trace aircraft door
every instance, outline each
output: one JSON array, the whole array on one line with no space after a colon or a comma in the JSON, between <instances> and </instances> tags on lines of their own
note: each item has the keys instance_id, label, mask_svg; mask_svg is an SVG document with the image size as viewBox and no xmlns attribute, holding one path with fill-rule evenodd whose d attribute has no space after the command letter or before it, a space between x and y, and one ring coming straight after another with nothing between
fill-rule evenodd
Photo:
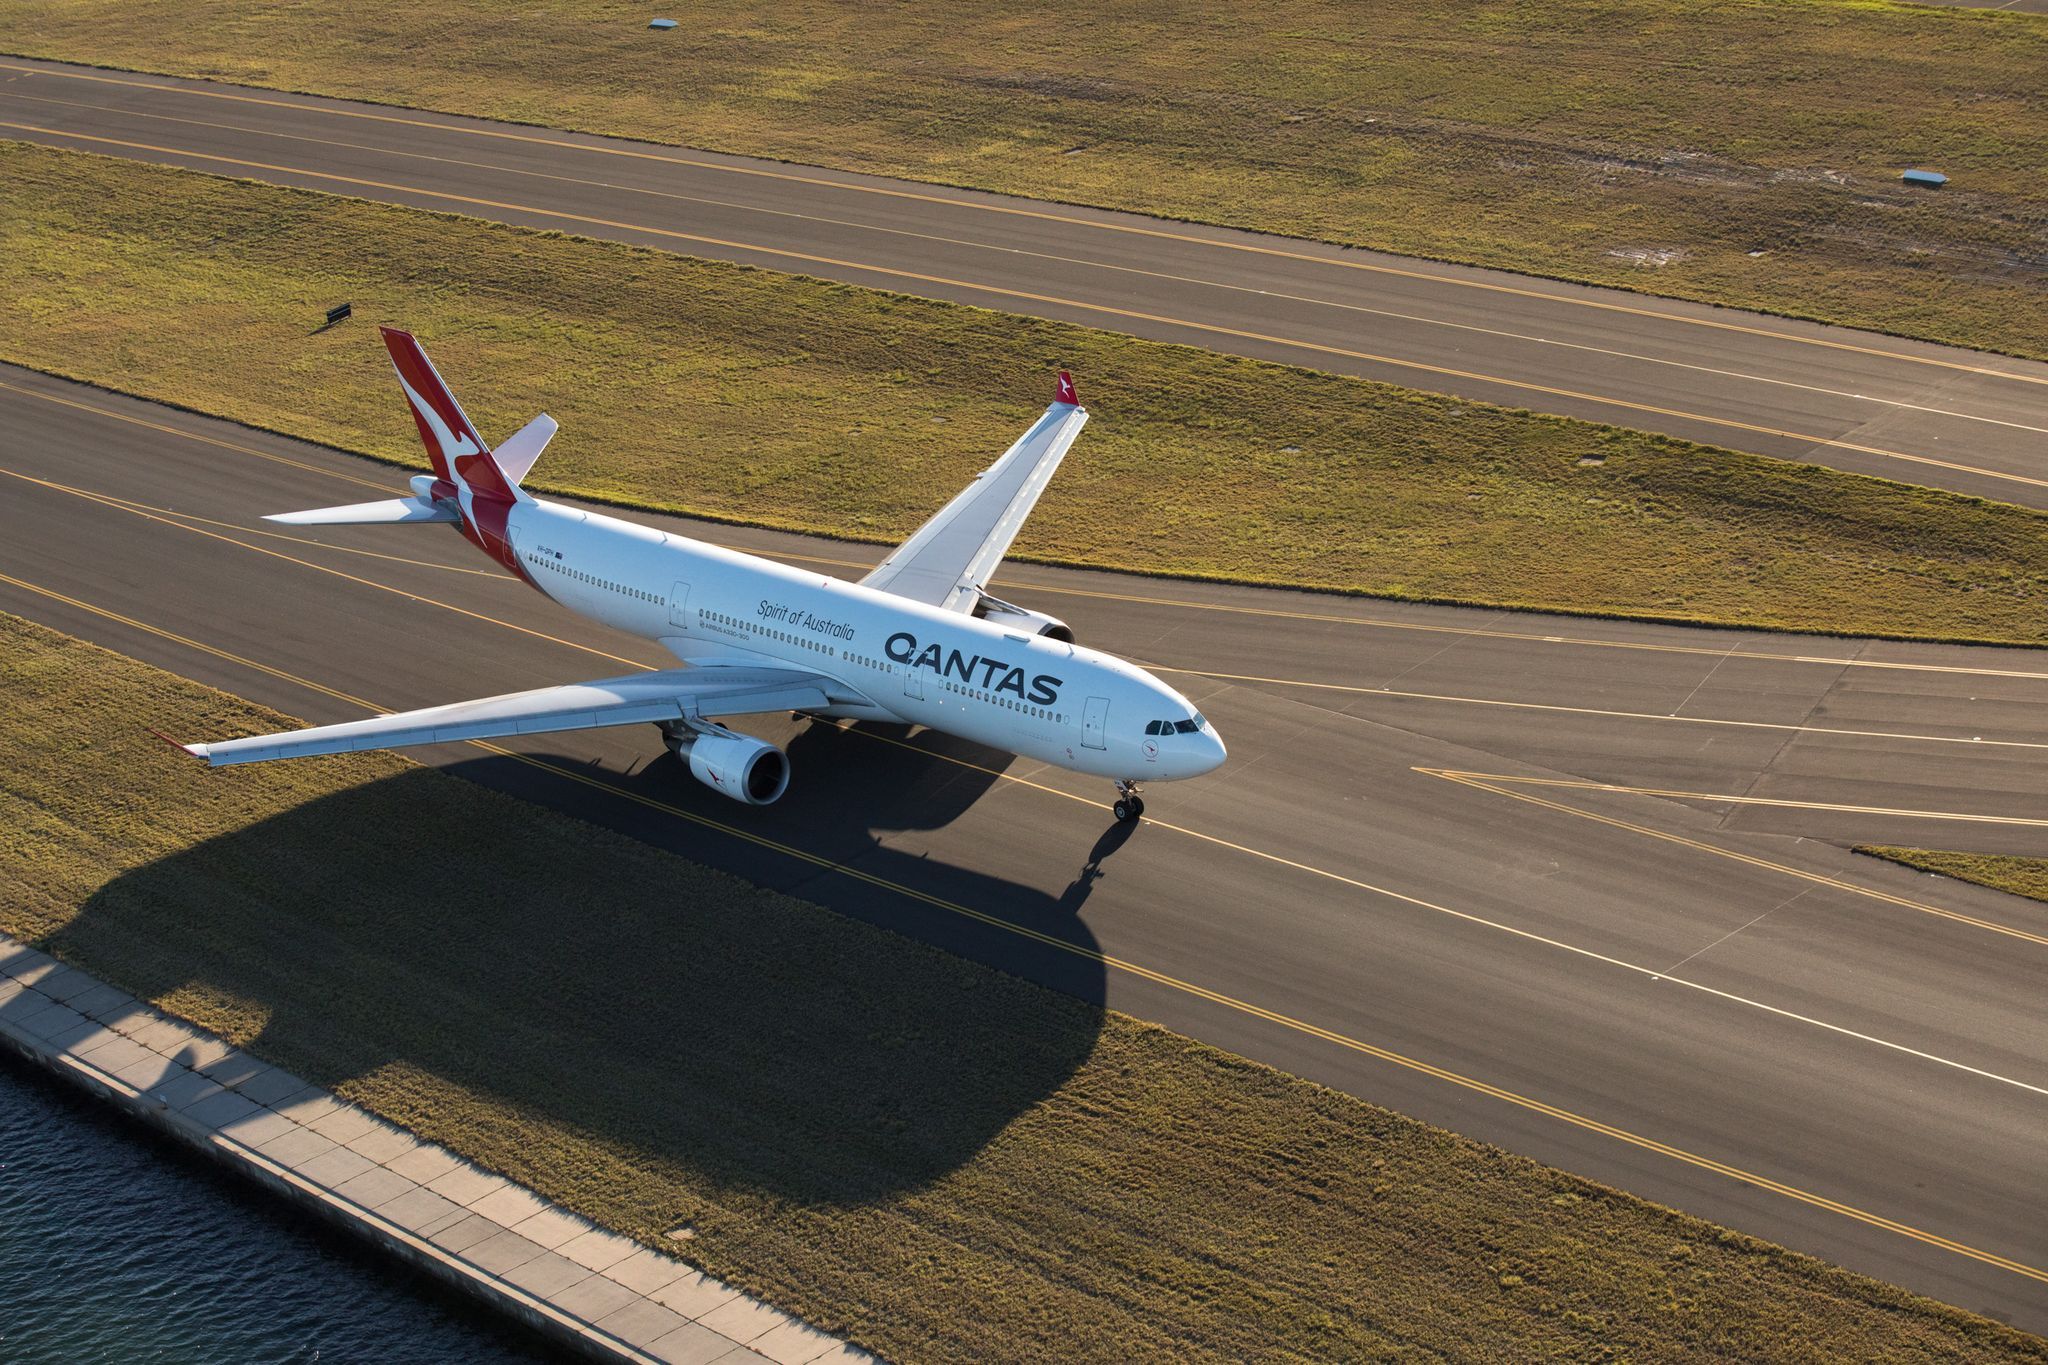
<instances>
[{"instance_id":1,"label":"aircraft door","mask_svg":"<svg viewBox=\"0 0 2048 1365\"><path fill-rule=\"evenodd\" d=\"M1085 702L1082 743L1085 748L1106 749L1106 717L1110 700L1100 697L1090 697Z\"/></svg>"},{"instance_id":2,"label":"aircraft door","mask_svg":"<svg viewBox=\"0 0 2048 1365\"><path fill-rule=\"evenodd\" d=\"M904 694L907 698L922 700L924 696L921 673L915 667L909 667L904 674Z\"/></svg>"},{"instance_id":3,"label":"aircraft door","mask_svg":"<svg viewBox=\"0 0 2048 1365\"><path fill-rule=\"evenodd\" d=\"M689 585L681 581L674 583L669 601L669 623L678 627L687 627L690 623L687 608Z\"/></svg>"}]
</instances>

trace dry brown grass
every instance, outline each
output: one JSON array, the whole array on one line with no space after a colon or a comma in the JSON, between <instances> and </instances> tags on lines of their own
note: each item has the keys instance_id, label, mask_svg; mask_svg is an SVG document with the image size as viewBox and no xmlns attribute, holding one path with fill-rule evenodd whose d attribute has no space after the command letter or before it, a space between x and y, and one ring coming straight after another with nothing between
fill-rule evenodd
<instances>
[{"instance_id":1,"label":"dry brown grass","mask_svg":"<svg viewBox=\"0 0 2048 1365\"><path fill-rule=\"evenodd\" d=\"M0 45L19 52L489 115L1237 225L1782 312L2040 356L2048 353L2048 313L2039 306L2048 252L2048 18L1865 0L1525 0L1507 3L1126 0L1049 12L991 0L931 5L847 5L824 0L743 0L689 11L678 31L652 35L638 0L422 0L398 6L351 0L309 8L285 0L0 0ZM1954 178L1938 195L1903 189L1897 175L1908 165L1937 166Z\"/></svg>"}]
</instances>

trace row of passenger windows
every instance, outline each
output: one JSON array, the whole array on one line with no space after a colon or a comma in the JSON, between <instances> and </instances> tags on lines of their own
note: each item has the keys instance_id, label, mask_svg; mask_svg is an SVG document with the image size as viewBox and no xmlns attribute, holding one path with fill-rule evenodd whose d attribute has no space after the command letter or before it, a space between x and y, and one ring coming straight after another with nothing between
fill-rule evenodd
<instances>
[{"instance_id":1,"label":"row of passenger windows","mask_svg":"<svg viewBox=\"0 0 2048 1365\"><path fill-rule=\"evenodd\" d=\"M1192 717L1178 720L1155 720L1148 723L1144 732L1148 735L1165 735L1177 733L1193 733L1199 731L1207 723L1199 713Z\"/></svg>"},{"instance_id":2,"label":"row of passenger windows","mask_svg":"<svg viewBox=\"0 0 2048 1365\"><path fill-rule=\"evenodd\" d=\"M1066 719L1064 714L1051 711L1014 698L966 687L947 679L940 684L945 690L1039 719L1045 719L1064 724Z\"/></svg>"},{"instance_id":3,"label":"row of passenger windows","mask_svg":"<svg viewBox=\"0 0 2048 1365\"><path fill-rule=\"evenodd\" d=\"M658 595L644 590L602 579L569 566L559 561L543 558L534 562L574 580L644 601L653 602L661 600Z\"/></svg>"},{"instance_id":4,"label":"row of passenger windows","mask_svg":"<svg viewBox=\"0 0 2048 1365\"><path fill-rule=\"evenodd\" d=\"M814 638L768 627L756 621L734 618L717 612L699 611L703 619L755 634L763 638L790 644L832 657L837 657L837 649Z\"/></svg>"},{"instance_id":5,"label":"row of passenger windows","mask_svg":"<svg viewBox=\"0 0 2048 1365\"><path fill-rule=\"evenodd\" d=\"M894 674L895 666L887 661L872 659L852 651L847 651L844 656L848 661L873 670L887 674Z\"/></svg>"}]
</instances>

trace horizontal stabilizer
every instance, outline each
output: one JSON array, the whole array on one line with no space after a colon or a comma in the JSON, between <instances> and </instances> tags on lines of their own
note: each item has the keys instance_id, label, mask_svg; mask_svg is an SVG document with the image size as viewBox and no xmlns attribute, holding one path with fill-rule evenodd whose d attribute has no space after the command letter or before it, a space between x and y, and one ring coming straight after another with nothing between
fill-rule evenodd
<instances>
[{"instance_id":1,"label":"horizontal stabilizer","mask_svg":"<svg viewBox=\"0 0 2048 1365\"><path fill-rule=\"evenodd\" d=\"M514 484L522 482L558 429L556 421L543 412L495 448L493 455L502 473Z\"/></svg>"},{"instance_id":2,"label":"horizontal stabilizer","mask_svg":"<svg viewBox=\"0 0 2048 1365\"><path fill-rule=\"evenodd\" d=\"M266 515L263 519L285 524L304 525L395 524L458 521L458 512L417 498L406 497L281 514Z\"/></svg>"}]
</instances>

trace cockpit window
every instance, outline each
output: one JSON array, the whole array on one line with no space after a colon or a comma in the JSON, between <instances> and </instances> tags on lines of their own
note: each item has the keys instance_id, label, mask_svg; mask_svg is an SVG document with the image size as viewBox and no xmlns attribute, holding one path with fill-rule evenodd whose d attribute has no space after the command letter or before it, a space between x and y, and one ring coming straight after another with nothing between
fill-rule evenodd
<instances>
[{"instance_id":1,"label":"cockpit window","mask_svg":"<svg viewBox=\"0 0 2048 1365\"><path fill-rule=\"evenodd\" d=\"M1194 733L1203 728L1206 723L1203 717L1198 713L1190 718L1180 720L1173 722L1173 729L1179 733Z\"/></svg>"}]
</instances>

